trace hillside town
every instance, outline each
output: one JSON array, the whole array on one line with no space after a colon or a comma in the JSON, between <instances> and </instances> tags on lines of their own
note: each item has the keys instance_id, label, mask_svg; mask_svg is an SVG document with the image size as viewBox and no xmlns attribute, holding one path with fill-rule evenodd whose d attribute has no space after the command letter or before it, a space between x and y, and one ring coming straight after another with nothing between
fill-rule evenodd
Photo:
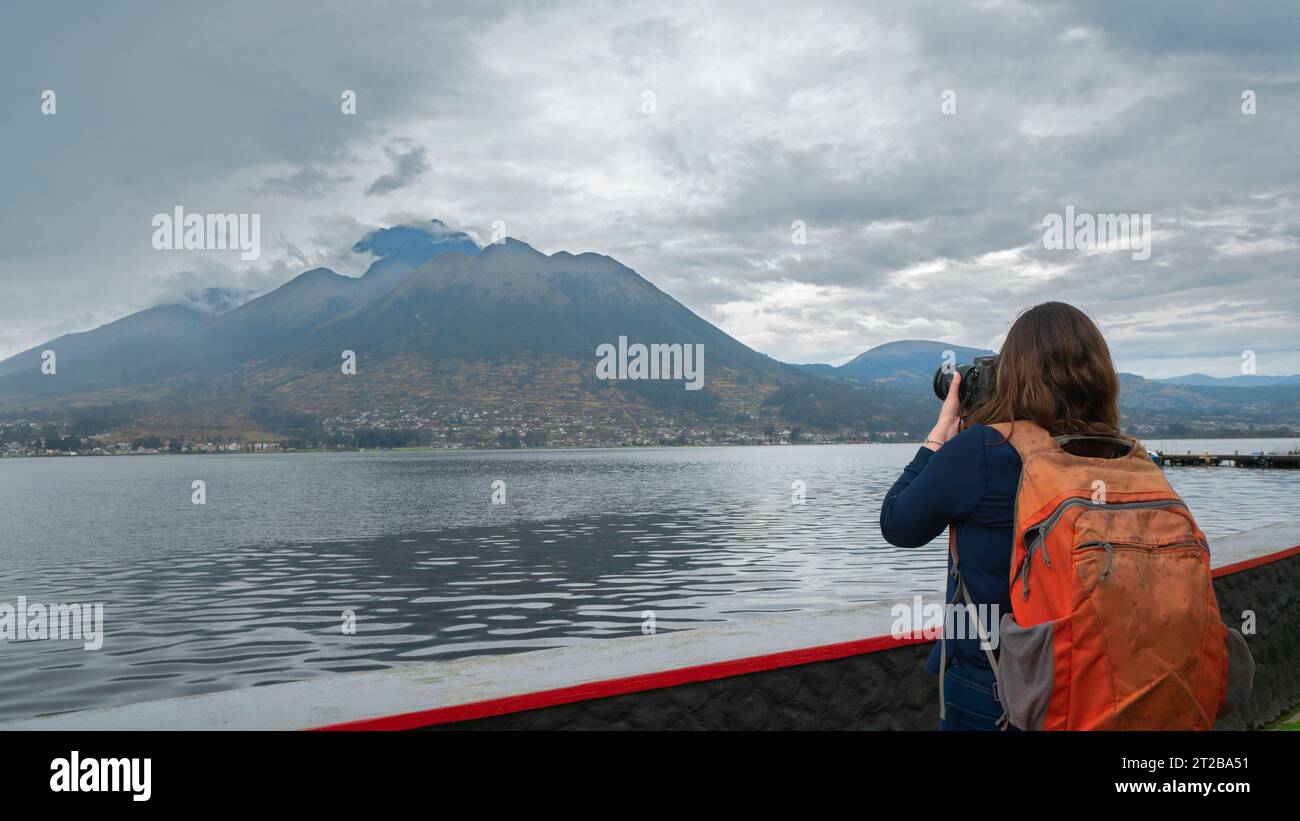
<instances>
[{"instance_id":1,"label":"hillside town","mask_svg":"<svg viewBox=\"0 0 1300 821\"><path fill-rule=\"evenodd\" d=\"M447 417L433 418L409 409L388 412L368 411L330 417L312 428L280 436L264 433L222 437L164 436L149 434L125 435L112 431L77 433L72 424L19 419L0 424L0 457L174 454L260 453L313 450L348 451L407 449L447 449L590 448L675 446L821 444L912 441L915 437L907 431L843 431L833 433L774 423L768 420L690 421L650 418L627 425L569 416L544 419L502 412L465 410Z\"/></svg>"}]
</instances>

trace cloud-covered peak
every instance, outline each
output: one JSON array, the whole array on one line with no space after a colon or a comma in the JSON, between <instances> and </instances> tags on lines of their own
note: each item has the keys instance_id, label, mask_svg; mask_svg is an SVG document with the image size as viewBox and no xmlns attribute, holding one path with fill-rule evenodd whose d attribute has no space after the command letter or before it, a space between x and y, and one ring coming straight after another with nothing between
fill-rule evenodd
<instances>
[{"instance_id":1,"label":"cloud-covered peak","mask_svg":"<svg viewBox=\"0 0 1300 821\"><path fill-rule=\"evenodd\" d=\"M467 234L450 228L439 220L433 219L426 223L405 224L376 230L369 233L352 246L352 250L357 253L369 253L380 258L412 255L431 256L435 254L453 250L472 255L477 254L480 249L476 242Z\"/></svg>"}]
</instances>

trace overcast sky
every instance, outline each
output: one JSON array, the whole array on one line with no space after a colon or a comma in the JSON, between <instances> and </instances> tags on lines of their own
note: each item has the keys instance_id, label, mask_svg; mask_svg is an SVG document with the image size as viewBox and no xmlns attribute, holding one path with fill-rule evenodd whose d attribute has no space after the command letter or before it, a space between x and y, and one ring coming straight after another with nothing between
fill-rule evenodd
<instances>
[{"instance_id":1,"label":"overcast sky","mask_svg":"<svg viewBox=\"0 0 1300 821\"><path fill-rule=\"evenodd\" d=\"M994 347L1019 309L1049 299L1073 302L1098 320L1122 369L1153 376L1238 373L1243 350L1254 350L1259 373L1300 373L1300 4L1149 2L959 3L394 3L336 4L314 2L5 4L0 33L0 357L211 285L265 291L318 264L355 276L369 263L348 248L372 227L435 217L487 240L494 221L545 252L590 250L614 256L746 344L786 361L840 363L873 345L908 337ZM238 252L154 251L152 217L177 205L195 212L260 212L262 257L243 263ZM1079 213L1150 213L1154 229L1150 260L1125 250L1044 250L1042 219L1069 206ZM357 115L340 112L343 90L356 91ZM40 113L45 89L56 91L56 114ZM1242 111L1244 90L1255 92L1256 114ZM796 220L806 224L806 244L791 242ZM957 113L940 109L950 89Z\"/></svg>"}]
</instances>

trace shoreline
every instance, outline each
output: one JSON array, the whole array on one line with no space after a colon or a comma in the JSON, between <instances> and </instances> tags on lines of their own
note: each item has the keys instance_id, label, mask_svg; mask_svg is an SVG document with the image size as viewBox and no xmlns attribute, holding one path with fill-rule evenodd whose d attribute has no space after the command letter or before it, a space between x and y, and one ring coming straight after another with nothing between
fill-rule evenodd
<instances>
[{"instance_id":1,"label":"shoreline","mask_svg":"<svg viewBox=\"0 0 1300 821\"><path fill-rule=\"evenodd\" d=\"M893 441L793 442L677 444L582 445L529 446L514 448L492 447L447 447L425 446L390 448L319 448L225 451L221 450L172 452L167 450L153 450L141 452L92 453L68 452L11 454L0 453L0 459L47 458L81 458L135 456L264 456L321 453L328 454L367 453L502 452L591 451L647 450L766 447L801 447L877 445L922 445L922 439ZM1136 437L1150 450L1150 442L1180 442L1214 440L1281 440L1294 439L1300 445L1300 431L1289 435L1266 434L1250 436L1231 436L1203 435L1180 437Z\"/></svg>"}]
</instances>

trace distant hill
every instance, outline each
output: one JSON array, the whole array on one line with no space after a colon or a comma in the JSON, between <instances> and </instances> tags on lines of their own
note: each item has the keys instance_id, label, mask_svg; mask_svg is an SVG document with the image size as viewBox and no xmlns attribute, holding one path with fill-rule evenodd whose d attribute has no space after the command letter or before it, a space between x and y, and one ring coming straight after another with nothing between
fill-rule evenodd
<instances>
[{"instance_id":1,"label":"distant hill","mask_svg":"<svg viewBox=\"0 0 1300 821\"><path fill-rule=\"evenodd\" d=\"M1147 379L1133 374L1121 373L1120 407L1126 425L1135 432L1173 436L1210 435L1222 436L1300 430L1300 384L1288 384L1234 387L1221 385L1182 385Z\"/></svg>"},{"instance_id":2,"label":"distant hill","mask_svg":"<svg viewBox=\"0 0 1300 821\"><path fill-rule=\"evenodd\" d=\"M1195 373L1182 376L1162 378L1152 380L1169 384L1191 386L1246 387L1263 387L1277 385L1300 385L1300 375L1285 375L1279 376L1257 375L1238 375L1230 377L1215 377L1200 373Z\"/></svg>"},{"instance_id":3,"label":"distant hill","mask_svg":"<svg viewBox=\"0 0 1300 821\"><path fill-rule=\"evenodd\" d=\"M807 374L894 393L901 396L933 398L932 382L935 371L943 364L947 352L951 351L957 364L969 363L977 356L992 355L994 351L929 340L900 340L879 345L868 350L842 365L808 364L797 366Z\"/></svg>"},{"instance_id":4,"label":"distant hill","mask_svg":"<svg viewBox=\"0 0 1300 821\"><path fill-rule=\"evenodd\" d=\"M35 408L118 420L129 404L140 431L192 435L199 419L206 436L319 432L331 424L427 427L432 425L473 424L490 429L493 416L518 424L664 430L694 422L755 424L779 421L780 407L763 401L782 386L807 380L802 371L750 349L700 317L617 260L595 253L542 253L513 237L481 249L471 238L437 222L375 230L353 248L378 257L362 277L347 277L322 267L306 271L276 289L215 316L183 306L159 306L88 332L53 340L0 363L0 411L10 417ZM704 389L687 391L682 381L599 380L595 371L597 346L620 341L704 346ZM56 376L40 374L40 351L49 348L59 355ZM339 367L345 350L356 354L357 374L345 376Z\"/></svg>"},{"instance_id":5,"label":"distant hill","mask_svg":"<svg viewBox=\"0 0 1300 821\"><path fill-rule=\"evenodd\" d=\"M745 441L745 435L785 427L915 438L929 429L939 406L929 386L947 350L961 363L992 351L933 340L906 340L877 345L842 365L787 365L753 350L700 317L618 260L596 253L543 253L513 237L481 249L468 235L435 221L380 229L356 241L353 250L376 258L360 278L317 267L258 297L212 288L186 303L155 306L89 331L65 335L0 362L0 419L61 420L82 434L130 433L167 436L322 441L342 430L389 430L378 441L403 441L403 429L437 441L474 444L517 429L553 431L557 442L689 441L706 433L710 440ZM1300 384L1188 385L1124 374L1121 402L1126 422L1139 432L1251 430L1300 424ZM632 342L704 346L704 389L688 392L681 381L601 380L595 374L598 345ZM57 375L41 374L41 351L57 352ZM356 354L356 375L341 373L343 352Z\"/></svg>"},{"instance_id":6,"label":"distant hill","mask_svg":"<svg viewBox=\"0 0 1300 821\"><path fill-rule=\"evenodd\" d=\"M993 355L994 351L929 340L905 340L885 343L868 350L835 369L838 375L896 390L903 393L932 396L932 382L935 371L944 363L946 352L952 351L958 364L971 362L975 356Z\"/></svg>"},{"instance_id":7,"label":"distant hill","mask_svg":"<svg viewBox=\"0 0 1300 821\"><path fill-rule=\"evenodd\" d=\"M165 354L158 346L167 340L190 340L210 317L198 308L182 305L160 305L132 314L89 331L66 334L0 361L0 394L21 395L26 392L36 395L49 395L55 392L74 393L105 379L109 371L117 372L138 363L156 361ZM47 378L43 384L40 369L44 350L55 350L60 374L68 378L55 383Z\"/></svg>"},{"instance_id":8,"label":"distant hill","mask_svg":"<svg viewBox=\"0 0 1300 821\"><path fill-rule=\"evenodd\" d=\"M1139 435L1246 434L1258 431L1300 430L1300 380L1295 377L1239 377L1220 379L1204 376L1199 384L1185 384L1176 379L1150 380L1135 374L1121 373L1121 411L1126 429ZM953 351L958 363L970 363L975 356L991 355L993 351L930 340L905 340L877 345L839 367L821 364L799 366L807 373L869 388L882 389L897 402L910 397L934 402L931 379L947 351ZM923 417L936 411L932 405L907 405L913 431L926 425ZM886 402L885 398L877 397L875 403Z\"/></svg>"},{"instance_id":9,"label":"distant hill","mask_svg":"<svg viewBox=\"0 0 1300 821\"><path fill-rule=\"evenodd\" d=\"M164 305L146 309L90 331L67 335L22 352L0 363L0 403L27 404L100 393L105 401L123 396L122 389L161 385L165 380L184 377L207 379L232 371L271 348L279 348L325 322L382 295L416 267L448 249L478 251L473 239L434 220L427 225L375 231L356 244L356 249L380 256L361 278L343 276L322 267L307 271L277 289L225 311L209 311L193 305ZM49 378L40 372L41 352L52 349L57 357L57 375ZM201 298L209 302L224 295L220 289L208 289Z\"/></svg>"}]
</instances>

